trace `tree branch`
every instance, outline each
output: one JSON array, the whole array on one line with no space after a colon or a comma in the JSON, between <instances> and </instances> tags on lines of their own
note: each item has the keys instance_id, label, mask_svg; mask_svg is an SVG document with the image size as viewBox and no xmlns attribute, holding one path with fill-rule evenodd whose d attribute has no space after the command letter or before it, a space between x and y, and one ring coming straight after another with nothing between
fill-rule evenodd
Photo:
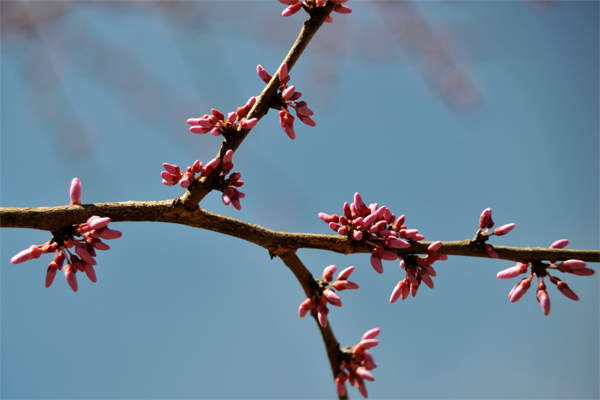
<instances>
[{"instance_id":1,"label":"tree branch","mask_svg":"<svg viewBox=\"0 0 600 400\"><path fill-rule=\"evenodd\" d=\"M333 2L328 2L322 9L318 10L305 21L302 29L294 44L282 63L286 63L290 72L297 61L314 36L337 4ZM201 178L200 182L190 187L188 191L181 197L181 201L188 209L192 210L198 208L198 205L206 195L212 191L212 184L214 179L218 177L222 170L221 163L212 173L205 177ZM277 93L280 83L278 74L279 68L270 81L258 97L256 103L249 112L247 116L248 119L256 118L259 120L267 114L269 110L269 106L273 98ZM222 159L227 150L231 149L235 152L252 129L243 129L239 127L236 135L229 140L225 139L222 144L217 156Z\"/></svg>"},{"instance_id":2,"label":"tree branch","mask_svg":"<svg viewBox=\"0 0 600 400\"><path fill-rule=\"evenodd\" d=\"M316 308L311 309L311 315L314 319L320 331L326 350L334 380L341 371L339 358L340 346L332 330L330 322L324 329L318 322ZM313 285L314 279L311 273L303 264L295 252L284 253L279 256L285 264L294 274L301 285L307 297L312 297L316 294L313 290ZM348 399L346 390L346 395L338 397L341 399Z\"/></svg>"},{"instance_id":3,"label":"tree branch","mask_svg":"<svg viewBox=\"0 0 600 400\"><path fill-rule=\"evenodd\" d=\"M172 223L190 226L217 232L249 241L269 250L272 255L280 255L304 248L327 250L344 254L365 253L370 252L364 243L348 239L346 236L336 235L279 232L209 212L203 209L189 210L177 199L163 201L100 203L77 206L63 206L44 208L0 208L0 227L26 228L55 231L67 226L84 222L92 215L110 217L113 222L135 221ZM570 259L578 259L588 262L600 262L600 250L577 250L538 248L525 248L498 246L493 245L500 259L524 262L539 260L551 260L558 261ZM489 258L484 246L472 240L444 242L437 254ZM406 249L388 249L399 255L406 254L427 254L427 248L431 241L412 242L411 247Z\"/></svg>"}]
</instances>

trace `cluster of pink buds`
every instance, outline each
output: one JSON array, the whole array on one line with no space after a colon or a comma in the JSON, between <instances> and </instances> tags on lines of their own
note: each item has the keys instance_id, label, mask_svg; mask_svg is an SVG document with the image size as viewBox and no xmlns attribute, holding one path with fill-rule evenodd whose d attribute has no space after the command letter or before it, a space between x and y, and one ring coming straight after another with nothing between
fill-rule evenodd
<instances>
[{"instance_id":1,"label":"cluster of pink buds","mask_svg":"<svg viewBox=\"0 0 600 400\"><path fill-rule=\"evenodd\" d=\"M78 286L76 272L85 272L92 282L97 282L96 274L93 266L98 265L95 259L97 250L110 250L109 246L100 239L112 240L122 236L122 232L108 228L110 218L106 217L92 216L84 223L63 228L53 233L52 240L42 245L34 245L12 257L11 262L17 264L39 257L43 254L54 253L54 259L48 266L46 278L46 287L50 287L53 282L58 270L63 270L67 281L73 291L77 292ZM71 205L81 205L81 183L76 177L72 182L70 191ZM70 252L73 247L76 255Z\"/></svg>"},{"instance_id":2,"label":"cluster of pink buds","mask_svg":"<svg viewBox=\"0 0 600 400\"><path fill-rule=\"evenodd\" d=\"M501 226L495 229L493 233L489 233L490 229L495 225L492 219L492 211L490 207L484 210L480 216L479 223L480 228L476 234L475 241L483 243L488 240L490 236L494 235L498 236L502 236L510 232L517 224L512 223ZM499 258L499 256L492 245L488 243L485 244L486 251L491 258Z\"/></svg>"},{"instance_id":3,"label":"cluster of pink buds","mask_svg":"<svg viewBox=\"0 0 600 400\"><path fill-rule=\"evenodd\" d=\"M172 186L179 183L181 187L186 188L198 181L203 177L210 174L222 163L222 170L220 175L213 181L212 188L223 192L222 200L225 205L232 204L237 210L241 209L240 199L245 197L244 193L239 191L237 188L243 186L244 182L240 180L241 176L241 172L234 172L227 179L227 175L232 170L234 165L232 164L233 150L227 150L222 160L218 157L210 161L204 167L202 162L196 160L192 166L187 168L185 174L180 170L179 166L166 163L162 164L165 169L161 174L163 179L162 183L168 186ZM201 174L197 177L196 178L196 174Z\"/></svg>"},{"instance_id":4,"label":"cluster of pink buds","mask_svg":"<svg viewBox=\"0 0 600 400\"><path fill-rule=\"evenodd\" d=\"M425 258L413 255L404 255L399 267L406 270L406 277L397 284L392 292L389 303L393 303L399 299L405 300L410 293L414 298L421 283L425 283L429 288L434 289L434 284L432 278L436 276L436 272L431 264L438 260L447 260L447 256L436 253L443 245L442 241L436 241L428 246L428 254Z\"/></svg>"},{"instance_id":5,"label":"cluster of pink buds","mask_svg":"<svg viewBox=\"0 0 600 400\"><path fill-rule=\"evenodd\" d=\"M527 278L523 278L509 293L509 299L512 303L518 301L530 287L533 276L536 275L538 284L537 299L540 304L544 314L548 315L550 311L550 303L544 279L547 276L550 281L557 286L558 290L564 295L570 299L575 301L579 300L578 296L573 292L565 282L554 276L550 275L549 270L557 270L563 273L569 273L580 276L589 276L595 273L594 269L586 268L585 262L575 259L571 259L557 264L554 261L547 264L537 261L526 263L518 263L514 266L499 272L496 276L500 279L508 279L516 277L529 271L529 267L531 267L531 273ZM562 239L553 243L550 247L558 249L568 246L568 239Z\"/></svg>"},{"instance_id":6,"label":"cluster of pink buds","mask_svg":"<svg viewBox=\"0 0 600 400\"><path fill-rule=\"evenodd\" d=\"M200 118L193 118L186 120L190 126L190 132L197 134L205 134L209 132L215 136L223 135L227 139L233 136L240 126L243 129L252 129L258 122L257 118L245 119L248 113L256 101L256 97L251 97L243 107L239 107L236 112L230 112L227 116L226 120L224 114L215 109L211 109L211 115L206 114Z\"/></svg>"},{"instance_id":7,"label":"cluster of pink buds","mask_svg":"<svg viewBox=\"0 0 600 400\"><path fill-rule=\"evenodd\" d=\"M324 280L314 280L318 287L316 295L303 301L300 306L298 312L300 317L304 317L308 311L316 307L317 313L317 320L322 327L327 327L327 317L329 310L327 307L327 302L338 307L342 306L341 300L333 289L340 291L348 289L359 289L359 285L347 280L354 270L354 266L350 266L339 273L335 282L332 277L337 270L337 265L330 265L324 269L322 276Z\"/></svg>"},{"instance_id":8,"label":"cluster of pink buds","mask_svg":"<svg viewBox=\"0 0 600 400\"><path fill-rule=\"evenodd\" d=\"M318 8L325 6L328 0L307 0L303 1L299 0L279 0L279 2L289 6L282 12L282 16L287 17L293 15L298 12L303 7L307 13L312 14L312 12ZM342 4L349 0L330 0L337 4L333 10L333 11L342 14L348 14L352 12L350 8ZM331 23L334 19L329 15L324 22Z\"/></svg>"},{"instance_id":9,"label":"cluster of pink buds","mask_svg":"<svg viewBox=\"0 0 600 400\"><path fill-rule=\"evenodd\" d=\"M359 193L355 193L353 204L344 203L342 216L319 213L319 218L329 224L330 228L339 234L347 236L351 240L364 242L371 252L370 262L377 273L383 273L383 267L382 260L392 260L401 259L400 267L406 270L406 278L398 284L392 293L390 302L394 302L401 297L405 300L409 293L415 296L421 281L433 289L433 283L431 277L437 274L431 265L437 260L447 260L447 256L437 253L443 242L434 242L429 246L427 257L421 257L411 254L404 254L400 257L389 249L409 249L412 242L422 241L425 237L416 229L409 229L405 224L405 214L397 218L387 207L374 203L366 206Z\"/></svg>"},{"instance_id":10,"label":"cluster of pink buds","mask_svg":"<svg viewBox=\"0 0 600 400\"><path fill-rule=\"evenodd\" d=\"M335 379L335 386L340 397L346 395L345 384L347 379L351 385L356 387L366 399L368 395L364 380L372 381L376 380L369 371L377 368L372 356L368 349L377 346L379 343L376 338L380 332L380 328L375 328L366 332L362 337L360 342L355 346L341 349L341 363L342 369Z\"/></svg>"},{"instance_id":11,"label":"cluster of pink buds","mask_svg":"<svg viewBox=\"0 0 600 400\"><path fill-rule=\"evenodd\" d=\"M274 97L270 107L279 110L279 118L282 129L292 140L296 137L293 124L295 119L289 112L289 107L295 109L297 117L304 123L312 127L316 126L316 123L310 118L313 114L312 110L308 109L306 101L296 101L301 97L302 93L295 91L295 86L286 86L290 79L287 65L285 62L279 70L279 77L280 83L278 95ZM269 83L272 77L261 65L257 65L257 71L259 76L265 83Z\"/></svg>"}]
</instances>

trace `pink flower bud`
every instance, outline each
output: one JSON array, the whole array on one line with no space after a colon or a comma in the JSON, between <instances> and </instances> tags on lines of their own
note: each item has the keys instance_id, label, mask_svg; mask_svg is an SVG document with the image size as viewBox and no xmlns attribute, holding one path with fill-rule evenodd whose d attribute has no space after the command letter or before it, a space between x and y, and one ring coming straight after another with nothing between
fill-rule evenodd
<instances>
[{"instance_id":1,"label":"pink flower bud","mask_svg":"<svg viewBox=\"0 0 600 400\"><path fill-rule=\"evenodd\" d=\"M79 179L78 178L74 178L71 183L70 192L70 205L81 205L81 192L82 194L81 187L81 183Z\"/></svg>"},{"instance_id":2,"label":"pink flower bud","mask_svg":"<svg viewBox=\"0 0 600 400\"><path fill-rule=\"evenodd\" d=\"M289 100L292 95L294 94L295 90L295 86L289 86L289 87L283 90L282 92L282 96L285 100Z\"/></svg>"},{"instance_id":3,"label":"pink flower bud","mask_svg":"<svg viewBox=\"0 0 600 400\"><path fill-rule=\"evenodd\" d=\"M257 72L259 76L264 82L268 84L272 78L272 76L260 65L258 65L257 68Z\"/></svg>"},{"instance_id":4,"label":"pink flower bud","mask_svg":"<svg viewBox=\"0 0 600 400\"><path fill-rule=\"evenodd\" d=\"M363 353L364 351L369 349L370 348L377 346L379 343L377 339L371 339L366 339L362 340L354 347L353 352L356 355Z\"/></svg>"},{"instance_id":5,"label":"pink flower bud","mask_svg":"<svg viewBox=\"0 0 600 400\"><path fill-rule=\"evenodd\" d=\"M253 118L249 119L244 118L240 121L240 125L242 129L251 129L255 127L258 122L258 120L257 118Z\"/></svg>"},{"instance_id":6,"label":"pink flower bud","mask_svg":"<svg viewBox=\"0 0 600 400\"><path fill-rule=\"evenodd\" d=\"M581 269L570 270L566 272L579 276L589 276L594 275L595 271L593 269L587 268L579 268Z\"/></svg>"},{"instance_id":7,"label":"pink flower bud","mask_svg":"<svg viewBox=\"0 0 600 400\"><path fill-rule=\"evenodd\" d=\"M577 301L579 300L578 296L573 292L565 282L561 281L560 280L557 284L557 286L558 290L564 295L570 299Z\"/></svg>"},{"instance_id":8,"label":"pink flower bud","mask_svg":"<svg viewBox=\"0 0 600 400\"><path fill-rule=\"evenodd\" d=\"M203 165L203 163L198 160L196 160L193 164L191 168L192 173L200 173L202 169Z\"/></svg>"},{"instance_id":9,"label":"pink flower bud","mask_svg":"<svg viewBox=\"0 0 600 400\"><path fill-rule=\"evenodd\" d=\"M495 229L494 234L497 236L501 236L506 234L512 230L516 225L517 224L511 223L499 227Z\"/></svg>"},{"instance_id":10,"label":"pink flower bud","mask_svg":"<svg viewBox=\"0 0 600 400\"><path fill-rule=\"evenodd\" d=\"M528 271L529 264L517 263L515 266L511 267L499 272L497 275L497 278L502 279L508 279L513 278L519 275L524 273Z\"/></svg>"},{"instance_id":11,"label":"pink flower bud","mask_svg":"<svg viewBox=\"0 0 600 400\"><path fill-rule=\"evenodd\" d=\"M168 173L176 175L180 173L180 169L178 165L174 165L167 163L163 163L163 166Z\"/></svg>"},{"instance_id":12,"label":"pink flower bud","mask_svg":"<svg viewBox=\"0 0 600 400\"><path fill-rule=\"evenodd\" d=\"M550 302L549 297L545 289L545 285L543 283L539 283L541 287L543 285L544 289L539 289L536 296L538 301L540 304L544 315L548 315L550 311Z\"/></svg>"},{"instance_id":13,"label":"pink flower bud","mask_svg":"<svg viewBox=\"0 0 600 400\"><path fill-rule=\"evenodd\" d=\"M492 228L494 224L491 217L492 213L492 212L491 208L486 208L482 213L480 217L479 224L480 228L483 229L488 229Z\"/></svg>"},{"instance_id":14,"label":"pink flower bud","mask_svg":"<svg viewBox=\"0 0 600 400\"><path fill-rule=\"evenodd\" d=\"M492 245L490 244L486 244L486 251L491 258L499 258L499 256Z\"/></svg>"},{"instance_id":15,"label":"pink flower bud","mask_svg":"<svg viewBox=\"0 0 600 400\"><path fill-rule=\"evenodd\" d=\"M362 394L364 398L368 398L368 393L365 385L363 380L360 378L358 378L356 382L356 386L360 393ZM327 18L332 18L330 17L329 17ZM327 22L327 21L328 20L324 21Z\"/></svg>"},{"instance_id":16,"label":"pink flower bud","mask_svg":"<svg viewBox=\"0 0 600 400\"><path fill-rule=\"evenodd\" d=\"M356 230L352 231L352 238L357 241L360 241L362 239L363 235L362 231L361 231Z\"/></svg>"},{"instance_id":17,"label":"pink flower bud","mask_svg":"<svg viewBox=\"0 0 600 400\"><path fill-rule=\"evenodd\" d=\"M121 237L123 233L117 230L113 230L109 228L103 228L97 232L101 238L108 240L116 239Z\"/></svg>"},{"instance_id":18,"label":"pink flower bud","mask_svg":"<svg viewBox=\"0 0 600 400\"><path fill-rule=\"evenodd\" d=\"M281 83L286 84L289 80L288 68L287 63L283 63L280 68L278 72L279 78ZM299 6L298 9L299 10L301 6L301 4L297 4L291 7ZM297 10L293 12L295 13Z\"/></svg>"},{"instance_id":19,"label":"pink flower bud","mask_svg":"<svg viewBox=\"0 0 600 400\"><path fill-rule=\"evenodd\" d=\"M380 328L374 328L369 330L362 336L361 340L369 339L373 339L378 336L380 332Z\"/></svg>"},{"instance_id":20,"label":"pink flower bud","mask_svg":"<svg viewBox=\"0 0 600 400\"><path fill-rule=\"evenodd\" d=\"M321 212L321 213L318 214L319 218L324 222L328 224L332 222L336 223L339 221L339 217L336 214L330 215Z\"/></svg>"},{"instance_id":21,"label":"pink flower bud","mask_svg":"<svg viewBox=\"0 0 600 400\"><path fill-rule=\"evenodd\" d=\"M315 301L311 298L306 298L301 304L299 308L299 316L302 318L306 315L308 311L316 306L316 305Z\"/></svg>"},{"instance_id":22,"label":"pink flower bud","mask_svg":"<svg viewBox=\"0 0 600 400\"><path fill-rule=\"evenodd\" d=\"M337 392L339 396L343 396L346 394L345 387L345 381L347 380L347 376L342 370L335 379L335 385Z\"/></svg>"},{"instance_id":23,"label":"pink flower bud","mask_svg":"<svg viewBox=\"0 0 600 400\"><path fill-rule=\"evenodd\" d=\"M531 284L531 276L528 278L523 278L513 289L509 294L509 299L511 302L515 302L519 300L525 293L529 288Z\"/></svg>"},{"instance_id":24,"label":"pink flower bud","mask_svg":"<svg viewBox=\"0 0 600 400\"><path fill-rule=\"evenodd\" d=\"M352 12L352 9L346 6L341 4L337 4L333 10L335 12L342 14L348 14Z\"/></svg>"},{"instance_id":25,"label":"pink flower bud","mask_svg":"<svg viewBox=\"0 0 600 400\"><path fill-rule=\"evenodd\" d=\"M305 124L309 126L314 127L316 126L316 122L310 117L302 115L297 113L297 117Z\"/></svg>"},{"instance_id":26,"label":"pink flower bud","mask_svg":"<svg viewBox=\"0 0 600 400\"><path fill-rule=\"evenodd\" d=\"M337 270L337 266L335 265L328 265L323 271L323 275L322 273L323 280L327 281L328 282L333 281L333 275Z\"/></svg>"},{"instance_id":27,"label":"pink flower bud","mask_svg":"<svg viewBox=\"0 0 600 400\"><path fill-rule=\"evenodd\" d=\"M73 265L68 264L64 267L64 271L65 277L69 285L74 292L78 292L78 285L76 277L76 273L72 266Z\"/></svg>"},{"instance_id":28,"label":"pink flower bud","mask_svg":"<svg viewBox=\"0 0 600 400\"><path fill-rule=\"evenodd\" d=\"M426 284L429 288L433 289L434 288L434 284L432 280L430 275L425 272L421 273L423 274L420 274L421 281Z\"/></svg>"},{"instance_id":29,"label":"pink flower bud","mask_svg":"<svg viewBox=\"0 0 600 400\"><path fill-rule=\"evenodd\" d=\"M88 225L93 229L95 230L103 228L107 226L110 222L110 218L108 217L104 217L102 218L97 218L91 221L92 222L88 221Z\"/></svg>"},{"instance_id":30,"label":"pink flower bud","mask_svg":"<svg viewBox=\"0 0 600 400\"><path fill-rule=\"evenodd\" d=\"M341 227L342 226L334 222L330 222L329 225L329 227L333 230L337 232Z\"/></svg>"},{"instance_id":31,"label":"pink flower bud","mask_svg":"<svg viewBox=\"0 0 600 400\"><path fill-rule=\"evenodd\" d=\"M284 17L288 17L296 13L301 9L302 5L302 3L297 3L292 5L291 5L285 9L282 13L283 18Z\"/></svg>"},{"instance_id":32,"label":"pink flower bud","mask_svg":"<svg viewBox=\"0 0 600 400\"><path fill-rule=\"evenodd\" d=\"M35 245L31 245L29 248L20 252L16 255L11 258L11 264L17 264L22 263L30 260L34 258L39 258L43 252Z\"/></svg>"},{"instance_id":33,"label":"pink flower bud","mask_svg":"<svg viewBox=\"0 0 600 400\"><path fill-rule=\"evenodd\" d=\"M570 259L565 261L561 264L572 270L585 268L586 267L586 263L580 260L574 259Z\"/></svg>"},{"instance_id":34,"label":"pink flower bud","mask_svg":"<svg viewBox=\"0 0 600 400\"><path fill-rule=\"evenodd\" d=\"M80 256L82 260L89 264L96 265L97 263L95 260L87 250L85 247L77 246L76 245L76 250L75 248L76 253Z\"/></svg>"},{"instance_id":35,"label":"pink flower bud","mask_svg":"<svg viewBox=\"0 0 600 400\"><path fill-rule=\"evenodd\" d=\"M405 284L406 286L406 281L402 279L395 287L391 295L390 299L390 303L393 303L399 299L403 291Z\"/></svg>"},{"instance_id":36,"label":"pink flower bud","mask_svg":"<svg viewBox=\"0 0 600 400\"><path fill-rule=\"evenodd\" d=\"M221 161L221 157L216 157L210 161L203 167L202 171L201 176L207 176L209 175L217 168Z\"/></svg>"},{"instance_id":37,"label":"pink flower bud","mask_svg":"<svg viewBox=\"0 0 600 400\"><path fill-rule=\"evenodd\" d=\"M330 284L334 288L339 291L346 290L354 290L359 289L359 285L355 283L349 281L343 280L338 280Z\"/></svg>"},{"instance_id":38,"label":"pink flower bud","mask_svg":"<svg viewBox=\"0 0 600 400\"><path fill-rule=\"evenodd\" d=\"M45 284L46 288L49 288L53 282L55 278L58 268L51 265L54 263L51 263L47 270L46 280Z\"/></svg>"},{"instance_id":39,"label":"pink flower bud","mask_svg":"<svg viewBox=\"0 0 600 400\"><path fill-rule=\"evenodd\" d=\"M214 117L218 120L220 121L224 121L225 119L225 118L224 114L215 109L211 109L211 112Z\"/></svg>"},{"instance_id":40,"label":"pink flower bud","mask_svg":"<svg viewBox=\"0 0 600 400\"><path fill-rule=\"evenodd\" d=\"M86 264L85 267L85 272L89 279L93 282L97 282L97 279L95 271L92 265L88 264Z\"/></svg>"},{"instance_id":41,"label":"pink flower bud","mask_svg":"<svg viewBox=\"0 0 600 400\"><path fill-rule=\"evenodd\" d=\"M400 249L404 248L408 248L412 245L408 242L404 241L405 240L395 238L391 236L388 236L385 241L386 246L393 248L397 248Z\"/></svg>"},{"instance_id":42,"label":"pink flower bud","mask_svg":"<svg viewBox=\"0 0 600 400\"><path fill-rule=\"evenodd\" d=\"M364 380L373 381L375 380L373 376L370 372L368 372L366 368L361 366L362 367L357 368L356 371L357 375Z\"/></svg>"},{"instance_id":43,"label":"pink flower bud","mask_svg":"<svg viewBox=\"0 0 600 400\"><path fill-rule=\"evenodd\" d=\"M342 306L341 300L337 294L331 290L326 288L323 292L323 296L327 299L328 302L335 306L340 307Z\"/></svg>"},{"instance_id":44,"label":"pink flower bud","mask_svg":"<svg viewBox=\"0 0 600 400\"><path fill-rule=\"evenodd\" d=\"M556 241L549 247L552 248L561 249L567 246L569 242L568 239L561 239Z\"/></svg>"},{"instance_id":45,"label":"pink flower bud","mask_svg":"<svg viewBox=\"0 0 600 400\"><path fill-rule=\"evenodd\" d=\"M327 315L329 311L327 307L323 305L318 307L318 313L317 318L320 325L324 328L327 326Z\"/></svg>"},{"instance_id":46,"label":"pink flower bud","mask_svg":"<svg viewBox=\"0 0 600 400\"><path fill-rule=\"evenodd\" d=\"M307 117L314 115L313 111L308 108L309 107L304 106L301 106L297 107L297 115L301 115Z\"/></svg>"},{"instance_id":47,"label":"pink flower bud","mask_svg":"<svg viewBox=\"0 0 600 400\"><path fill-rule=\"evenodd\" d=\"M341 271L338 275L336 280L340 281L343 280L347 280L354 270L354 266L351 266Z\"/></svg>"},{"instance_id":48,"label":"pink flower bud","mask_svg":"<svg viewBox=\"0 0 600 400\"><path fill-rule=\"evenodd\" d=\"M370 259L371 263L371 264L377 273L381 274L383 273L383 269L382 262L381 258L377 257L376 257L372 254Z\"/></svg>"}]
</instances>

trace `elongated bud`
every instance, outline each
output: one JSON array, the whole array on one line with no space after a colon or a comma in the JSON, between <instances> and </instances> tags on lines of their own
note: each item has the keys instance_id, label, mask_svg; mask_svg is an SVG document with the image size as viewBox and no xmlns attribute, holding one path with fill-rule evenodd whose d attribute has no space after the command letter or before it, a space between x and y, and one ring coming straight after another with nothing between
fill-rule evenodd
<instances>
[{"instance_id":1,"label":"elongated bud","mask_svg":"<svg viewBox=\"0 0 600 400\"><path fill-rule=\"evenodd\" d=\"M488 229L492 228L494 224L491 217L492 213L492 212L491 208L486 208L482 213L480 217L479 224L480 228L483 229Z\"/></svg>"},{"instance_id":2,"label":"elongated bud","mask_svg":"<svg viewBox=\"0 0 600 400\"><path fill-rule=\"evenodd\" d=\"M339 218L336 214L330 215L322 212L318 214L319 218L324 222L328 224L332 222L336 223L339 222Z\"/></svg>"},{"instance_id":3,"label":"elongated bud","mask_svg":"<svg viewBox=\"0 0 600 400\"><path fill-rule=\"evenodd\" d=\"M341 300L337 294L331 290L326 288L323 292L323 296L327 299L328 302L335 306L339 307L343 306Z\"/></svg>"},{"instance_id":4,"label":"elongated bud","mask_svg":"<svg viewBox=\"0 0 600 400\"><path fill-rule=\"evenodd\" d=\"M333 275L337 270L337 266L335 265L328 265L323 271L323 275L322 273L323 280L327 281L328 282L333 281Z\"/></svg>"},{"instance_id":5,"label":"elongated bud","mask_svg":"<svg viewBox=\"0 0 600 400\"><path fill-rule=\"evenodd\" d=\"M338 280L330 284L334 288L339 291L346 290L354 290L359 289L359 285L355 283L349 281L343 280Z\"/></svg>"},{"instance_id":6,"label":"elongated bud","mask_svg":"<svg viewBox=\"0 0 600 400\"><path fill-rule=\"evenodd\" d=\"M75 270L72 265L68 264L64 267L64 269L65 277L69 285L74 292L78 292L78 286L77 279L75 274Z\"/></svg>"},{"instance_id":7,"label":"elongated bud","mask_svg":"<svg viewBox=\"0 0 600 400\"><path fill-rule=\"evenodd\" d=\"M586 267L586 263L580 260L574 259L565 260L562 264L572 270L585 268Z\"/></svg>"},{"instance_id":8,"label":"elongated bud","mask_svg":"<svg viewBox=\"0 0 600 400\"><path fill-rule=\"evenodd\" d=\"M499 258L499 256L492 245L490 244L486 244L486 251L491 258Z\"/></svg>"},{"instance_id":9,"label":"elongated bud","mask_svg":"<svg viewBox=\"0 0 600 400\"><path fill-rule=\"evenodd\" d=\"M494 234L497 236L501 236L506 234L512 230L516 225L517 224L511 223L499 227L495 229Z\"/></svg>"},{"instance_id":10,"label":"elongated bud","mask_svg":"<svg viewBox=\"0 0 600 400\"><path fill-rule=\"evenodd\" d=\"M517 263L515 266L511 267L499 272L497 275L497 278L502 279L508 279L513 278L523 273L527 272L529 266L530 265L521 263Z\"/></svg>"},{"instance_id":11,"label":"elongated bud","mask_svg":"<svg viewBox=\"0 0 600 400\"><path fill-rule=\"evenodd\" d=\"M354 266L351 266L341 271L338 275L336 280L340 281L345 280L347 280L354 270Z\"/></svg>"},{"instance_id":12,"label":"elongated bud","mask_svg":"<svg viewBox=\"0 0 600 400\"><path fill-rule=\"evenodd\" d=\"M78 178L74 178L71 183L70 192L70 205L81 205L81 192L82 194L81 187L81 183L79 179Z\"/></svg>"},{"instance_id":13,"label":"elongated bud","mask_svg":"<svg viewBox=\"0 0 600 400\"><path fill-rule=\"evenodd\" d=\"M374 328L369 330L362 336L361 340L369 339L373 339L378 336L381 330L379 329L381 328Z\"/></svg>"},{"instance_id":14,"label":"elongated bud","mask_svg":"<svg viewBox=\"0 0 600 400\"><path fill-rule=\"evenodd\" d=\"M569 242L568 239L561 239L556 241L549 247L552 248L561 249L567 246Z\"/></svg>"}]
</instances>

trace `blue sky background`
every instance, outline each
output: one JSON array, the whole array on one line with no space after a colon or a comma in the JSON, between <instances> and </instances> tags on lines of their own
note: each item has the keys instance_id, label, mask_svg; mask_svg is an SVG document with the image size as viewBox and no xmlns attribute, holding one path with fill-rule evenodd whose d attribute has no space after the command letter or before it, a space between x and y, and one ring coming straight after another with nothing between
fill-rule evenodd
<instances>
[{"instance_id":1,"label":"blue sky background","mask_svg":"<svg viewBox=\"0 0 600 400\"><path fill-rule=\"evenodd\" d=\"M367 202L384 204L431 240L460 240L474 237L482 209L492 207L496 224L517 223L515 231L491 242L500 245L548 247L556 239L569 238L570 248L599 249L599 57L598 2L351 2L352 15L334 15L334 23L323 27L291 73L292 81L314 111L315 129L296 122L297 139L292 141L281 131L275 111L263 118L234 156L234 164L245 182L241 212L223 205L217 192L200 203L205 209L285 232L331 233L317 217L318 212L337 213L357 190ZM50 289L43 287L50 255L17 266L9 263L15 253L51 238L48 232L5 228L1 234L1 398L123 399L146 398L335 398L329 365L314 321L296 316L304 292L283 263L255 245L207 231L159 223L113 223L124 235L98 256L96 285L79 275L80 291L73 293L60 273ZM175 198L184 190L160 184L163 161L188 166L195 160L210 161L220 146L219 138L189 134L186 119L203 115L212 107L228 113L262 90L256 64L275 72L299 32L304 14L283 19L279 2L36 2L2 3L1 206L39 207L67 204L70 179L81 178L84 203ZM564 276L581 301L570 301L549 284L552 312L543 316L533 288L514 305L506 297L517 280L501 281L494 276L513 262L457 258L436 265L435 289L422 288L416 297L389 305L390 291L403 276L397 262L384 262L385 274L374 273L367 254L346 256L320 251L299 250L302 261L318 277L326 265L357 266L352 278L362 289L340 293L344 307L332 310L328 318L341 345L355 345L366 330L381 326L380 346L374 349L376 381L367 385L371 398L599 398L599 277ZM361 396L350 387L351 398Z\"/></svg>"}]
</instances>

